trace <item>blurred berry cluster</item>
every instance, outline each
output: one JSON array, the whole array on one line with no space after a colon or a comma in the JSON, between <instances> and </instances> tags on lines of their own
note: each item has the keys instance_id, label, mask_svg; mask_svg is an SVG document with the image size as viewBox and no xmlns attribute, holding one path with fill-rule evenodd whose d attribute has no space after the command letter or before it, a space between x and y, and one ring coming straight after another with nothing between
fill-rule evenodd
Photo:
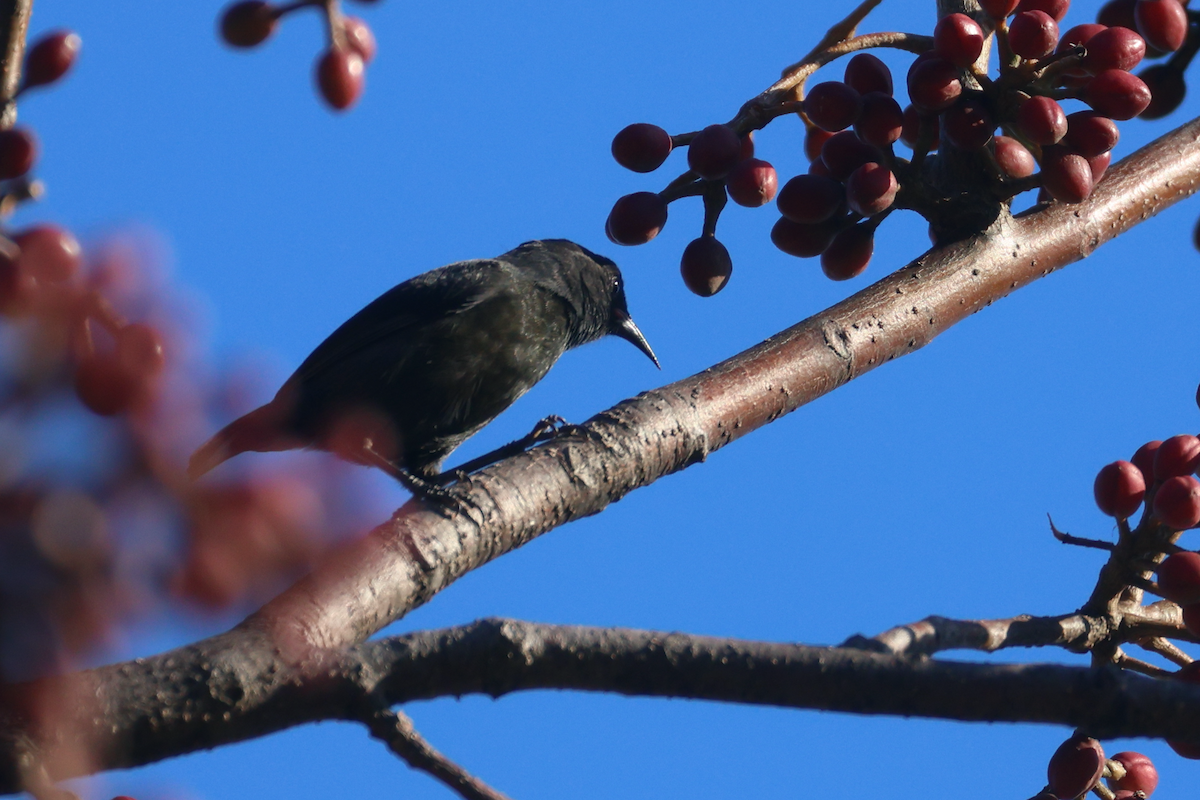
<instances>
[{"instance_id":1,"label":"blurred berry cluster","mask_svg":"<svg viewBox=\"0 0 1200 800\"><path fill-rule=\"evenodd\" d=\"M1117 800L1143 800L1151 795L1157 787L1159 778L1156 768L1148 757L1138 752L1125 751L1106 758L1101 744L1093 738L1077 735L1062 743L1050 759L1047 770L1048 786L1032 800L1075 800L1094 790L1100 797L1111 797ZM1107 780L1107 792L1099 785L1102 778Z\"/></svg>"},{"instance_id":2,"label":"blurred berry cluster","mask_svg":"<svg viewBox=\"0 0 1200 800\"><path fill-rule=\"evenodd\" d=\"M220 35L227 44L239 48L252 48L262 43L272 35L280 19L286 15L307 7L318 9L325 16L328 48L318 57L314 70L315 83L322 98L335 110L346 110L356 102L364 89L365 65L372 61L376 53L376 43L372 31L362 19L342 14L337 0L304 0L276 5L262 0L242 0L226 7L220 21ZM377 0L356 0L362 3L373 3Z\"/></svg>"},{"instance_id":3,"label":"blurred berry cluster","mask_svg":"<svg viewBox=\"0 0 1200 800\"><path fill-rule=\"evenodd\" d=\"M774 199L781 216L770 235L778 249L798 257L819 257L826 276L841 281L863 273L873 253L875 229L894 208L910 209L927 218L935 244L986 230L1017 194L1040 187L1039 202L1081 203L1104 175L1119 137L1117 121L1167 114L1182 100L1182 69L1195 51L1188 43L1188 12L1178 0L1114 0L1103 7L1101 22L1081 24L1060 33L1070 0L981 0L982 15L948 14L938 22L931 37L912 34L870 35L847 39L801 67L810 70L840 55L850 55L841 80L816 83L801 97L803 83L769 99L776 105L765 114L750 102L730 124L712 125L696 133L673 136L645 122L626 127L613 139L613 155L622 166L641 173L659 168L675 147L687 147L688 171L661 192L638 192L618 199L605 226L613 242L628 245L647 243L665 226L669 203L686 196L702 196L706 209L703 235L686 248L680 265L686 285L699 295L710 296L727 284L733 266L727 249L715 238L716 221L729 197L742 206L761 206ZM773 165L755 157L750 132L794 110L806 124L804 148L811 168L780 186ZM907 106L896 99L890 70L878 57L860 50L885 45L918 53L906 75ZM1179 56L1136 76L1132 72L1146 56L1161 56L1172 50ZM998 76L986 74L992 45L997 50ZM1082 107L1069 113L1061 105L1069 101ZM897 154L897 144L910 149L908 158Z\"/></svg>"}]
</instances>

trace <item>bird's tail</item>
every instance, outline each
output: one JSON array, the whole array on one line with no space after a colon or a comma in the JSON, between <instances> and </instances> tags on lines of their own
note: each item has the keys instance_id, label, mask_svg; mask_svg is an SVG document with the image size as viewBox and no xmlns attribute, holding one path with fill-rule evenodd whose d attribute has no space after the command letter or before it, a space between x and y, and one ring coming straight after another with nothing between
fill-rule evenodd
<instances>
[{"instance_id":1,"label":"bird's tail","mask_svg":"<svg viewBox=\"0 0 1200 800\"><path fill-rule=\"evenodd\" d=\"M284 431L280 411L274 401L241 416L223 428L197 450L190 458L187 471L190 478L195 480L230 458L246 451L266 452L290 449L299 446L298 442Z\"/></svg>"}]
</instances>

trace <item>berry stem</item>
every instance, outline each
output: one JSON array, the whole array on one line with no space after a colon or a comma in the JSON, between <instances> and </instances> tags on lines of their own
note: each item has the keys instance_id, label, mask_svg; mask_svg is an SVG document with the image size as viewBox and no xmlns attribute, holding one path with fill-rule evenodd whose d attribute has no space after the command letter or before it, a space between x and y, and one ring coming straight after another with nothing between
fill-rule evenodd
<instances>
[{"instance_id":1,"label":"berry stem","mask_svg":"<svg viewBox=\"0 0 1200 800\"><path fill-rule=\"evenodd\" d=\"M728 198L724 184L718 181L706 182L703 194L704 202L704 220L701 234L708 236L715 236L716 226L720 214L728 202Z\"/></svg>"}]
</instances>

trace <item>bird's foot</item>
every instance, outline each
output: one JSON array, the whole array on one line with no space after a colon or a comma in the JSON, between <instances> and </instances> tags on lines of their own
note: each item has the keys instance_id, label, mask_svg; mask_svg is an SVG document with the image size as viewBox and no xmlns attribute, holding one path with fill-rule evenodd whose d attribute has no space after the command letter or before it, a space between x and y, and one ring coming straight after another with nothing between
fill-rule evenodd
<instances>
[{"instance_id":1,"label":"bird's foot","mask_svg":"<svg viewBox=\"0 0 1200 800\"><path fill-rule=\"evenodd\" d=\"M361 451L362 463L379 468L399 482L415 497L424 501L434 509L449 517L453 511L468 516L469 505L445 486L451 480L442 480L449 472L431 479L419 476L389 459L375 449L370 439L364 441Z\"/></svg>"},{"instance_id":2,"label":"bird's foot","mask_svg":"<svg viewBox=\"0 0 1200 800\"><path fill-rule=\"evenodd\" d=\"M559 436L574 435L593 440L599 440L599 435L594 431L586 426L570 422L558 415L550 415L539 422L526 438L533 444L548 441Z\"/></svg>"}]
</instances>

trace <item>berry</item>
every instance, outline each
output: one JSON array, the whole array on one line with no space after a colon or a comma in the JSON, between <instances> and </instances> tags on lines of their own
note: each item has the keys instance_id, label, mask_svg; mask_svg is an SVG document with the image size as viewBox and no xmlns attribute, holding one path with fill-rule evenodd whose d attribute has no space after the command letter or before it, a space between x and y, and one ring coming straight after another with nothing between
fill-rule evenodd
<instances>
[{"instance_id":1,"label":"berry","mask_svg":"<svg viewBox=\"0 0 1200 800\"><path fill-rule=\"evenodd\" d=\"M1157 452L1162 443L1160 440L1153 440L1142 445L1135 453L1130 460L1139 470L1143 475L1144 479L1148 482L1154 480L1154 465Z\"/></svg>"},{"instance_id":2,"label":"berry","mask_svg":"<svg viewBox=\"0 0 1200 800\"><path fill-rule=\"evenodd\" d=\"M1188 551L1181 551L1169 555L1157 568L1159 592L1162 596L1181 605L1189 605L1200 602L1200 553Z\"/></svg>"},{"instance_id":3,"label":"berry","mask_svg":"<svg viewBox=\"0 0 1200 800\"><path fill-rule=\"evenodd\" d=\"M138 399L141 387L135 377L125 369L113 354L93 354L81 359L76 366L74 383L77 396L88 409L101 416L112 416L128 410Z\"/></svg>"},{"instance_id":4,"label":"berry","mask_svg":"<svg viewBox=\"0 0 1200 800\"><path fill-rule=\"evenodd\" d=\"M1087 52L1082 61L1082 66L1093 75L1108 69L1132 70L1142 61L1146 51L1145 40L1134 31L1124 27L1110 27L1098 33L1087 42Z\"/></svg>"},{"instance_id":5,"label":"berry","mask_svg":"<svg viewBox=\"0 0 1200 800\"><path fill-rule=\"evenodd\" d=\"M684 250L681 260L681 272L685 285L694 293L702 297L709 297L716 294L727 284L732 271L732 263L727 248L713 236L705 235L690 242Z\"/></svg>"},{"instance_id":6,"label":"berry","mask_svg":"<svg viewBox=\"0 0 1200 800\"><path fill-rule=\"evenodd\" d=\"M1093 186L1099 183L1111 162L1111 153L1105 153L1087 159L1092 179Z\"/></svg>"},{"instance_id":7,"label":"berry","mask_svg":"<svg viewBox=\"0 0 1200 800\"><path fill-rule=\"evenodd\" d=\"M723 178L730 172L740 159L741 141L732 128L723 124L715 124L702 129L692 140L688 149L687 159L690 169L706 180L715 180Z\"/></svg>"},{"instance_id":8,"label":"berry","mask_svg":"<svg viewBox=\"0 0 1200 800\"><path fill-rule=\"evenodd\" d=\"M1200 438L1186 433L1172 437L1162 442L1155 455L1153 473L1156 480L1164 480L1171 477L1193 473L1200 465Z\"/></svg>"},{"instance_id":9,"label":"berry","mask_svg":"<svg viewBox=\"0 0 1200 800\"><path fill-rule=\"evenodd\" d=\"M923 113L913 105L909 105L903 111L903 124L901 139L907 146L915 148L918 144L920 135L924 131L932 129L931 143L929 149L936 150L940 143L940 123L937 116Z\"/></svg>"},{"instance_id":10,"label":"berry","mask_svg":"<svg viewBox=\"0 0 1200 800\"><path fill-rule=\"evenodd\" d=\"M1172 677L1178 680L1191 683L1200 683L1200 661L1195 661L1180 668ZM1168 740L1167 744L1179 755L1189 759L1200 759L1200 745L1189 742L1179 742Z\"/></svg>"},{"instance_id":11,"label":"berry","mask_svg":"<svg viewBox=\"0 0 1200 800\"><path fill-rule=\"evenodd\" d=\"M1124 751L1110 757L1110 760L1120 763L1126 771L1125 777L1118 780L1110 778L1108 782L1111 788L1115 790L1142 791L1147 798L1153 793L1158 783L1158 774L1151 760L1143 754L1131 751Z\"/></svg>"},{"instance_id":12,"label":"berry","mask_svg":"<svg viewBox=\"0 0 1200 800\"><path fill-rule=\"evenodd\" d=\"M1084 89L1083 99L1094 109L1102 114L1117 120L1127 120L1139 115L1149 106L1151 99L1150 90L1141 79L1123 70L1109 69L1097 74Z\"/></svg>"},{"instance_id":13,"label":"berry","mask_svg":"<svg viewBox=\"0 0 1200 800\"><path fill-rule=\"evenodd\" d=\"M889 69L884 62L877 57L869 53L858 53L848 61L844 75L844 82L853 88L862 96L872 92L880 92L889 96L893 95L893 79Z\"/></svg>"},{"instance_id":14,"label":"berry","mask_svg":"<svg viewBox=\"0 0 1200 800\"><path fill-rule=\"evenodd\" d=\"M73 66L81 46L81 38L71 31L58 31L44 36L31 46L26 56L24 83L26 87L40 86L52 83L61 78Z\"/></svg>"},{"instance_id":15,"label":"berry","mask_svg":"<svg viewBox=\"0 0 1200 800\"><path fill-rule=\"evenodd\" d=\"M1138 0L1135 7L1134 14L1137 29L1145 39L1146 43L1160 51L1173 52L1179 49L1186 39L1188 27L1187 11L1179 0Z\"/></svg>"},{"instance_id":16,"label":"berry","mask_svg":"<svg viewBox=\"0 0 1200 800\"><path fill-rule=\"evenodd\" d=\"M857 91L845 83L833 81L829 81L814 85L803 101L804 112L813 123L824 130L834 132L844 130L856 122L862 109L861 97Z\"/></svg>"},{"instance_id":17,"label":"berry","mask_svg":"<svg viewBox=\"0 0 1200 800\"><path fill-rule=\"evenodd\" d=\"M266 40L273 32L278 21L271 4L258 0L246 0L227 7L221 18L220 33L226 43L235 47L247 48L255 46Z\"/></svg>"},{"instance_id":18,"label":"berry","mask_svg":"<svg viewBox=\"0 0 1200 800\"><path fill-rule=\"evenodd\" d=\"M1052 52L1058 39L1058 28L1056 20L1044 11L1033 10L1018 12L1010 24L1008 37L1010 46L1014 53L1025 58L1039 59Z\"/></svg>"},{"instance_id":19,"label":"berry","mask_svg":"<svg viewBox=\"0 0 1200 800\"><path fill-rule=\"evenodd\" d=\"M1068 203L1080 203L1089 196L1093 187L1092 173L1087 160L1082 156L1071 152L1060 146L1047 146L1043 150L1042 168L1041 172L1043 187L1054 199Z\"/></svg>"},{"instance_id":20,"label":"berry","mask_svg":"<svg viewBox=\"0 0 1200 800\"><path fill-rule=\"evenodd\" d=\"M979 4L985 12L989 14L993 19L1000 20L1007 18L1016 8L1019 0L980 0Z\"/></svg>"},{"instance_id":21,"label":"berry","mask_svg":"<svg viewBox=\"0 0 1200 800\"><path fill-rule=\"evenodd\" d=\"M1162 118L1175 111L1182 103L1186 95L1186 83L1182 69L1168 62L1168 63L1150 66L1138 75L1148 87L1152 95L1150 103L1139 115L1142 119L1153 120Z\"/></svg>"},{"instance_id":22,"label":"berry","mask_svg":"<svg viewBox=\"0 0 1200 800\"><path fill-rule=\"evenodd\" d=\"M808 126L806 130L804 145L804 151L807 158L812 162L820 158L823 145L834 135L815 126Z\"/></svg>"},{"instance_id":23,"label":"berry","mask_svg":"<svg viewBox=\"0 0 1200 800\"><path fill-rule=\"evenodd\" d=\"M1130 517L1142 503L1145 493L1145 481L1140 470L1128 461L1117 461L1103 467L1099 472L1094 483L1094 495L1097 506L1106 515L1124 519Z\"/></svg>"},{"instance_id":24,"label":"berry","mask_svg":"<svg viewBox=\"0 0 1200 800\"><path fill-rule=\"evenodd\" d=\"M13 128L8 130L0 131L0 181L19 177L28 173L36 160L38 152L37 142L31 131L25 128Z\"/></svg>"},{"instance_id":25,"label":"berry","mask_svg":"<svg viewBox=\"0 0 1200 800\"><path fill-rule=\"evenodd\" d=\"M653 171L663 164L674 146L670 136L662 127L647 123L635 123L625 127L614 136L611 147L612 154L617 163L629 170L640 173L647 173Z\"/></svg>"},{"instance_id":26,"label":"berry","mask_svg":"<svg viewBox=\"0 0 1200 800\"><path fill-rule=\"evenodd\" d=\"M821 160L828 169L831 176L838 180L846 180L853 171L864 164L873 161L880 161L882 157L878 150L860 139L852 131L842 131L832 136L822 148Z\"/></svg>"},{"instance_id":27,"label":"berry","mask_svg":"<svg viewBox=\"0 0 1200 800\"><path fill-rule=\"evenodd\" d=\"M1196 526L1200 521L1200 483L1193 477L1189 475L1172 477L1164 481L1155 494L1153 504L1154 515L1163 524L1172 530L1185 530Z\"/></svg>"},{"instance_id":28,"label":"berry","mask_svg":"<svg viewBox=\"0 0 1200 800\"><path fill-rule=\"evenodd\" d=\"M315 72L316 82L321 95L331 107L337 110L345 110L356 102L364 89L364 62L361 56L355 51L332 49L325 52L318 60Z\"/></svg>"},{"instance_id":29,"label":"berry","mask_svg":"<svg viewBox=\"0 0 1200 800\"><path fill-rule=\"evenodd\" d=\"M1061 22L1069 10L1070 0L1020 0L1017 9L1017 13L1036 10L1044 12L1053 18L1057 22Z\"/></svg>"},{"instance_id":30,"label":"berry","mask_svg":"<svg viewBox=\"0 0 1200 800\"><path fill-rule=\"evenodd\" d=\"M638 192L620 197L614 205L606 222L606 232L610 240L617 244L626 245L644 244L657 236L667 221L667 203L661 196L652 192Z\"/></svg>"},{"instance_id":31,"label":"berry","mask_svg":"<svg viewBox=\"0 0 1200 800\"><path fill-rule=\"evenodd\" d=\"M842 183L829 177L810 174L797 176L789 180L778 194L777 207L783 216L794 222L812 224L823 222L843 213L846 206L846 194Z\"/></svg>"},{"instance_id":32,"label":"berry","mask_svg":"<svg viewBox=\"0 0 1200 800\"><path fill-rule=\"evenodd\" d=\"M152 327L141 323L131 323L120 329L116 337L116 355L123 368L131 374L145 378L159 374L165 366L165 359L161 335Z\"/></svg>"},{"instance_id":33,"label":"berry","mask_svg":"<svg viewBox=\"0 0 1200 800\"><path fill-rule=\"evenodd\" d=\"M1182 620L1186 629L1194 635L1200 633L1200 603L1193 603L1182 607Z\"/></svg>"},{"instance_id":34,"label":"berry","mask_svg":"<svg viewBox=\"0 0 1200 800\"><path fill-rule=\"evenodd\" d=\"M746 160L754 157L755 151L754 132L750 131L745 136L741 138L739 156L740 160Z\"/></svg>"},{"instance_id":35,"label":"berry","mask_svg":"<svg viewBox=\"0 0 1200 800\"><path fill-rule=\"evenodd\" d=\"M892 205L899 188L895 175L886 167L871 161L857 169L847 178L845 190L848 204L853 211L867 217L881 213Z\"/></svg>"},{"instance_id":36,"label":"berry","mask_svg":"<svg viewBox=\"0 0 1200 800\"><path fill-rule=\"evenodd\" d=\"M1087 46L1096 35L1105 30L1106 26L1095 23L1084 23L1073 27L1061 34L1055 52L1064 53L1078 46Z\"/></svg>"},{"instance_id":37,"label":"berry","mask_svg":"<svg viewBox=\"0 0 1200 800\"><path fill-rule=\"evenodd\" d=\"M923 111L940 111L950 106L963 91L958 68L948 61L935 56L922 61L915 61L908 74L907 82L910 100Z\"/></svg>"},{"instance_id":38,"label":"berry","mask_svg":"<svg viewBox=\"0 0 1200 800\"><path fill-rule=\"evenodd\" d=\"M961 69L969 67L981 56L985 38L981 27L973 18L961 13L951 13L939 20L934 30L934 51L940 56Z\"/></svg>"},{"instance_id":39,"label":"berry","mask_svg":"<svg viewBox=\"0 0 1200 800\"><path fill-rule=\"evenodd\" d=\"M1031 142L1041 145L1055 145L1067 134L1068 122L1062 107L1054 100L1044 96L1033 96L1024 102L1017 111L1017 123Z\"/></svg>"},{"instance_id":40,"label":"berry","mask_svg":"<svg viewBox=\"0 0 1200 800\"><path fill-rule=\"evenodd\" d=\"M1036 170L1036 162L1029 150L1016 140L1006 136L997 136L994 140L994 152L997 163L1006 174L1013 178L1024 178L1033 174Z\"/></svg>"},{"instance_id":41,"label":"berry","mask_svg":"<svg viewBox=\"0 0 1200 800\"><path fill-rule=\"evenodd\" d=\"M38 282L29 269L18 260L15 261L0 255L0 314L9 315L20 315L28 312L34 307L38 299L39 287Z\"/></svg>"},{"instance_id":42,"label":"berry","mask_svg":"<svg viewBox=\"0 0 1200 800\"><path fill-rule=\"evenodd\" d=\"M1049 790L1057 797L1068 799L1077 798L1089 791L1099 782L1105 766L1105 757L1100 743L1089 737L1075 736L1061 744L1049 761L1047 774Z\"/></svg>"},{"instance_id":43,"label":"berry","mask_svg":"<svg viewBox=\"0 0 1200 800\"><path fill-rule=\"evenodd\" d=\"M1114 121L1093 111L1079 111L1066 116L1067 132L1064 138L1064 144L1087 159L1110 151L1119 142L1119 129Z\"/></svg>"},{"instance_id":44,"label":"berry","mask_svg":"<svg viewBox=\"0 0 1200 800\"><path fill-rule=\"evenodd\" d=\"M862 111L854 127L855 134L866 143L881 148L893 143L900 138L903 128L904 115L898 103L891 95L880 92L871 92L862 96Z\"/></svg>"},{"instance_id":45,"label":"berry","mask_svg":"<svg viewBox=\"0 0 1200 800\"><path fill-rule=\"evenodd\" d=\"M1097 22L1106 26L1113 27L1118 26L1132 29L1136 29L1135 12L1136 0L1111 0L1103 5L1097 15Z\"/></svg>"},{"instance_id":46,"label":"berry","mask_svg":"<svg viewBox=\"0 0 1200 800\"><path fill-rule=\"evenodd\" d=\"M776 195L778 180L776 171L770 163L760 159L748 158L738 163L726 180L729 196L740 205L748 207L758 207L769 203Z\"/></svg>"},{"instance_id":47,"label":"berry","mask_svg":"<svg viewBox=\"0 0 1200 800\"><path fill-rule=\"evenodd\" d=\"M803 258L815 257L825 251L840 228L841 223L840 219L814 224L808 224L795 222L782 216L774 225L770 235L772 243L781 251L792 256Z\"/></svg>"},{"instance_id":48,"label":"berry","mask_svg":"<svg viewBox=\"0 0 1200 800\"><path fill-rule=\"evenodd\" d=\"M996 125L994 120L981 100L972 98L961 98L953 105L942 113L940 121L941 130L947 141L962 150L977 150L986 146L992 139Z\"/></svg>"},{"instance_id":49,"label":"berry","mask_svg":"<svg viewBox=\"0 0 1200 800\"><path fill-rule=\"evenodd\" d=\"M873 254L874 237L874 227L866 224L857 224L846 228L837 233L821 255L821 267L825 275L832 280L847 280L860 274L866 269Z\"/></svg>"},{"instance_id":50,"label":"berry","mask_svg":"<svg viewBox=\"0 0 1200 800\"><path fill-rule=\"evenodd\" d=\"M39 281L49 283L66 282L78 274L82 259L81 246L70 232L53 225L38 225L15 234L12 239L20 247L19 263Z\"/></svg>"},{"instance_id":51,"label":"berry","mask_svg":"<svg viewBox=\"0 0 1200 800\"><path fill-rule=\"evenodd\" d=\"M359 54L365 64L370 63L375 57L377 50L376 40L372 31L365 21L357 17L347 15L343 20L343 32L345 36L347 45L353 50Z\"/></svg>"}]
</instances>

